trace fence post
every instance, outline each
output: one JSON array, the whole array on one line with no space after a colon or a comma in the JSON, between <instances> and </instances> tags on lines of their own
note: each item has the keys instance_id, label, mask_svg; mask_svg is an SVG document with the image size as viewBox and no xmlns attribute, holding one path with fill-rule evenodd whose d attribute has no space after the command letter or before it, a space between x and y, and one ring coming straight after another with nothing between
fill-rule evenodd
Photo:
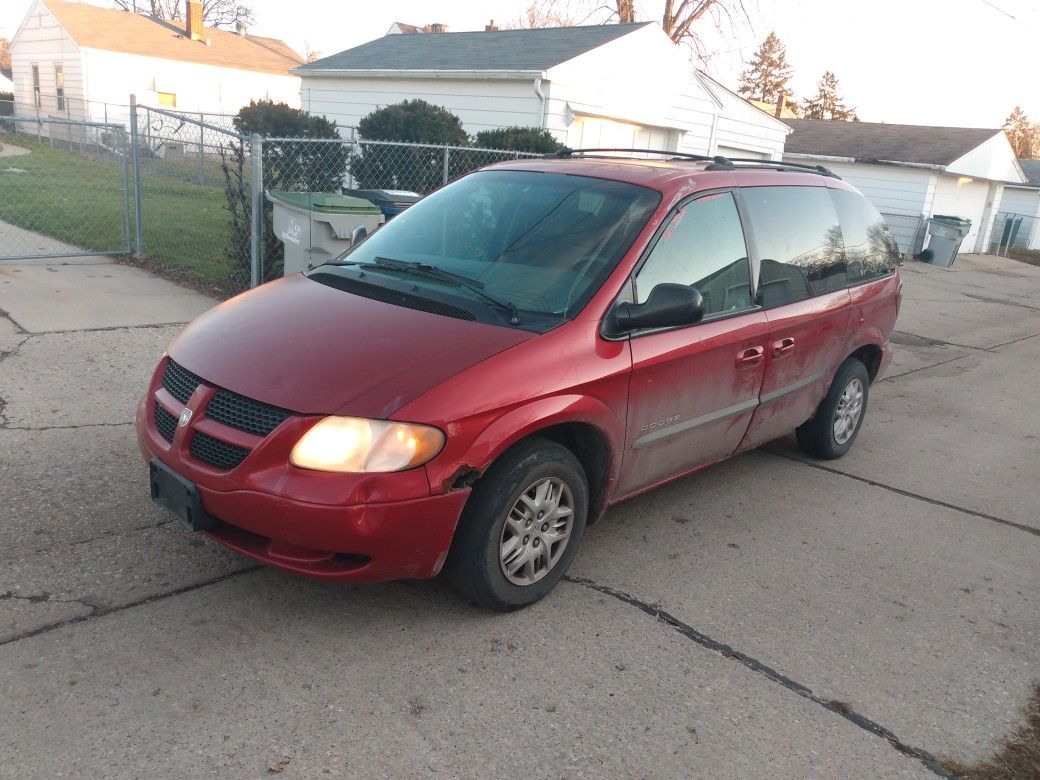
<instances>
[{"instance_id":1,"label":"fence post","mask_svg":"<svg viewBox=\"0 0 1040 780\"><path fill-rule=\"evenodd\" d=\"M449 147L445 146L444 148L443 171L443 177L442 184L447 184L449 179Z\"/></svg>"},{"instance_id":2,"label":"fence post","mask_svg":"<svg viewBox=\"0 0 1040 780\"><path fill-rule=\"evenodd\" d=\"M263 142L260 136L254 132L250 138L251 176L250 277L250 287L257 287L262 281L264 221L263 208L263 175L262 150Z\"/></svg>"},{"instance_id":3,"label":"fence post","mask_svg":"<svg viewBox=\"0 0 1040 780\"><path fill-rule=\"evenodd\" d=\"M122 140L121 147L123 164L121 181L122 185L123 207L122 211L123 245L123 252L128 254L131 250L130 227L130 196L129 191L130 163L131 143L127 137L127 132L124 125L120 133ZM100 158L100 148L98 154Z\"/></svg>"},{"instance_id":4,"label":"fence post","mask_svg":"<svg viewBox=\"0 0 1040 780\"><path fill-rule=\"evenodd\" d=\"M138 258L143 256L141 182L139 164L139 143L136 95L130 94L130 130L131 136L130 143L131 165L134 199L135 233L134 256Z\"/></svg>"},{"instance_id":5,"label":"fence post","mask_svg":"<svg viewBox=\"0 0 1040 780\"><path fill-rule=\"evenodd\" d=\"M205 183L204 154L205 126L204 128L204 114L200 112L199 117L200 124L199 129L199 145L198 168L198 182L200 185Z\"/></svg>"}]
</instances>

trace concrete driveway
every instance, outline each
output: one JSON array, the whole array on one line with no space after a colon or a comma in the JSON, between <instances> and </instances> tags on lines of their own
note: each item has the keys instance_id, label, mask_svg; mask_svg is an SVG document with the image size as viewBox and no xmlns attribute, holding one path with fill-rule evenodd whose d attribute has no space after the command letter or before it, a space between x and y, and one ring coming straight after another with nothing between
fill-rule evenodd
<instances>
[{"instance_id":1,"label":"concrete driveway","mask_svg":"<svg viewBox=\"0 0 1040 780\"><path fill-rule=\"evenodd\" d=\"M537 606L507 617L474 611L436 582L349 587L322 585L259 568L188 532L151 505L131 426L132 410L162 349L180 326L214 302L138 270L105 262L0 264L0 776L313 776L327 775L596 777L799 775L903 776L942 773L936 759L981 760L1022 720L1020 710L1040 672L1040 269L984 256L961 259L953 272L913 263L904 269L905 298L893 368L873 389L866 424L852 453L840 462L807 462L789 438L614 508L588 534L567 582Z\"/></svg>"}]
</instances>

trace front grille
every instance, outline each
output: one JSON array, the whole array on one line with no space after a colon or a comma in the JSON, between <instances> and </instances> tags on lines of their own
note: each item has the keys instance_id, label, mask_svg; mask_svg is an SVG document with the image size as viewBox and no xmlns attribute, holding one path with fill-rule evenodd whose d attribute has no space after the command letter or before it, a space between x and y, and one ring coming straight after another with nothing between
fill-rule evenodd
<instances>
[{"instance_id":1,"label":"front grille","mask_svg":"<svg viewBox=\"0 0 1040 780\"><path fill-rule=\"evenodd\" d=\"M162 437L168 442L172 442L178 422L177 418L169 412L158 403L154 403L154 420L157 428Z\"/></svg>"},{"instance_id":2,"label":"front grille","mask_svg":"<svg viewBox=\"0 0 1040 780\"><path fill-rule=\"evenodd\" d=\"M288 410L262 403L221 388L216 393L206 408L205 413L207 417L235 428L261 436L266 436L292 413Z\"/></svg>"},{"instance_id":3,"label":"front grille","mask_svg":"<svg viewBox=\"0 0 1040 780\"><path fill-rule=\"evenodd\" d=\"M174 397L185 405L192 394L201 382L200 378L169 359L162 378L162 383L165 389Z\"/></svg>"},{"instance_id":4,"label":"front grille","mask_svg":"<svg viewBox=\"0 0 1040 780\"><path fill-rule=\"evenodd\" d=\"M192 456L203 462L221 469L231 469L240 464L251 451L222 441L199 431L195 431L192 436L189 450Z\"/></svg>"},{"instance_id":5,"label":"front grille","mask_svg":"<svg viewBox=\"0 0 1040 780\"><path fill-rule=\"evenodd\" d=\"M347 278L334 273L321 272L309 274L310 279L353 294L391 304L434 314L472 321L476 319L476 314L462 307L422 296L391 289L378 285Z\"/></svg>"}]
</instances>

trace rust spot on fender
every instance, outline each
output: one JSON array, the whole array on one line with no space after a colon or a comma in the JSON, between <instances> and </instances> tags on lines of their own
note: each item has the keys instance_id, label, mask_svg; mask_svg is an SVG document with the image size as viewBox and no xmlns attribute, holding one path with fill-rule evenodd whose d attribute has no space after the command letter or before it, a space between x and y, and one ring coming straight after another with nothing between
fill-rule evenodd
<instances>
[{"instance_id":1,"label":"rust spot on fender","mask_svg":"<svg viewBox=\"0 0 1040 780\"><path fill-rule=\"evenodd\" d=\"M446 492L465 489L473 486L481 474L480 470L465 464L460 467L442 482L442 490Z\"/></svg>"}]
</instances>

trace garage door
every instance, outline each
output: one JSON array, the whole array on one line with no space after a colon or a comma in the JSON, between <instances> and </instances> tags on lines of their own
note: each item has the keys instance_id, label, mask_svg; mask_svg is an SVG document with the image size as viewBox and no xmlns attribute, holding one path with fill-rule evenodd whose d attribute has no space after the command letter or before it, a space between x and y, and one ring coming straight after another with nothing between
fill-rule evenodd
<instances>
[{"instance_id":1,"label":"garage door","mask_svg":"<svg viewBox=\"0 0 1040 780\"><path fill-rule=\"evenodd\" d=\"M667 128L639 125L593 117L576 117L569 128L567 145L572 148L625 148L671 150L675 148L674 132Z\"/></svg>"}]
</instances>

